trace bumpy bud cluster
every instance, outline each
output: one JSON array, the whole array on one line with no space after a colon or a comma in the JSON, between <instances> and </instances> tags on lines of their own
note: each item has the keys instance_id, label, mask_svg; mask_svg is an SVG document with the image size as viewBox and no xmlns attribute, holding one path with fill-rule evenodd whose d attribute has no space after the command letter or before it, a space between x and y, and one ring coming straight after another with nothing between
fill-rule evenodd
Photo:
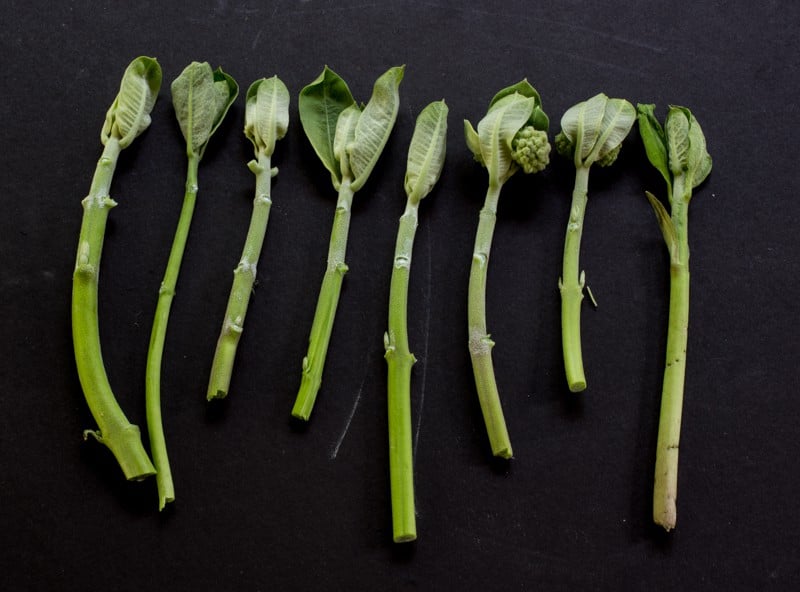
<instances>
[{"instance_id":1,"label":"bumpy bud cluster","mask_svg":"<svg viewBox=\"0 0 800 592\"><path fill-rule=\"evenodd\" d=\"M519 131L515 136L512 142L512 159L520 166L526 174L536 173L544 169L549 162L549 154L551 149L546 132L541 130L537 130L532 126L526 126Z\"/></svg>"}]
</instances>

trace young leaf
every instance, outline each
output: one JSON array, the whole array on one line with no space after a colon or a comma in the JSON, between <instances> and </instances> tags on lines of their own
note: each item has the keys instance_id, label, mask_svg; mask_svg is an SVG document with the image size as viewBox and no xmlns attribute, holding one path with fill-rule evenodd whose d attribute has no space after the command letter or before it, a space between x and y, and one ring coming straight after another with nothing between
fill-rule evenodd
<instances>
[{"instance_id":1,"label":"young leaf","mask_svg":"<svg viewBox=\"0 0 800 592\"><path fill-rule=\"evenodd\" d=\"M257 152L261 152L267 156L271 156L274 151L276 141L284 137L287 131L289 120L288 108L290 99L289 93L285 85L276 75L268 79L264 78L253 83L248 90L246 98L245 125L245 135L253 144Z\"/></svg>"},{"instance_id":2,"label":"young leaf","mask_svg":"<svg viewBox=\"0 0 800 592\"><path fill-rule=\"evenodd\" d=\"M333 145L333 153L339 165L342 176L352 178L352 174L347 153L347 148L354 140L356 127L361 115L361 110L358 105L354 103L341 113L337 122Z\"/></svg>"},{"instance_id":3,"label":"young leaf","mask_svg":"<svg viewBox=\"0 0 800 592\"><path fill-rule=\"evenodd\" d=\"M348 150L349 164L354 177L352 184L353 191L360 189L366 181L385 146L394 125L399 107L399 86L404 76L404 66L391 68L377 79L374 85L372 96L363 110L356 127L354 141Z\"/></svg>"},{"instance_id":4,"label":"young leaf","mask_svg":"<svg viewBox=\"0 0 800 592\"><path fill-rule=\"evenodd\" d=\"M654 112L655 104L637 104L639 132L649 161L661 174L668 186L668 195L672 192L671 186L672 182L664 131Z\"/></svg>"},{"instance_id":5,"label":"young leaf","mask_svg":"<svg viewBox=\"0 0 800 592\"><path fill-rule=\"evenodd\" d=\"M623 99L612 98L607 100L602 121L600 125L600 135L590 156L590 161L599 161L618 148L629 132L636 119L636 112L632 104Z\"/></svg>"},{"instance_id":6,"label":"young leaf","mask_svg":"<svg viewBox=\"0 0 800 592\"><path fill-rule=\"evenodd\" d=\"M413 203L417 203L429 193L438 179L444 164L446 149L446 139L448 108L443 100L431 103L418 116L409 149L407 163L407 168L404 185L409 200Z\"/></svg>"},{"instance_id":7,"label":"young leaf","mask_svg":"<svg viewBox=\"0 0 800 592\"><path fill-rule=\"evenodd\" d=\"M127 148L134 139L148 127L151 121L150 113L155 103L162 81L162 71L156 59L145 56L141 56L132 61L124 73L118 94L107 113L104 125L101 132L101 140L104 146L112 135L118 139L121 148Z\"/></svg>"},{"instance_id":8,"label":"young leaf","mask_svg":"<svg viewBox=\"0 0 800 592\"><path fill-rule=\"evenodd\" d=\"M517 93L525 97L534 98L536 106L540 107L542 104L541 99L539 94L525 78L523 80L513 85L507 87L498 91L489 103L489 110L493 106L500 100L505 97Z\"/></svg>"},{"instance_id":9,"label":"young leaf","mask_svg":"<svg viewBox=\"0 0 800 592\"><path fill-rule=\"evenodd\" d=\"M473 154L475 160L485 166L481 150L480 138L477 132L468 120L464 120L464 129L465 139L468 147Z\"/></svg>"},{"instance_id":10,"label":"young leaf","mask_svg":"<svg viewBox=\"0 0 800 592\"><path fill-rule=\"evenodd\" d=\"M712 167L712 160L707 151L705 137L699 124L693 115L689 111L690 117L689 139L690 143L689 172L692 188L696 187L704 181L710 172Z\"/></svg>"},{"instance_id":11,"label":"young leaf","mask_svg":"<svg viewBox=\"0 0 800 592\"><path fill-rule=\"evenodd\" d=\"M608 98L604 93L599 93L593 97L577 104L567 110L562 117L561 122L562 130L574 147L574 157L576 166L587 166L586 160L593 149L599 136Z\"/></svg>"},{"instance_id":12,"label":"young leaf","mask_svg":"<svg viewBox=\"0 0 800 592\"><path fill-rule=\"evenodd\" d=\"M669 214L661 201L656 198L651 192L646 191L645 194L654 211L661 231L671 257L674 258L678 252L678 242L677 235L674 224Z\"/></svg>"},{"instance_id":13,"label":"young leaf","mask_svg":"<svg viewBox=\"0 0 800 592\"><path fill-rule=\"evenodd\" d=\"M689 117L683 108L671 106L667 114L664 127L666 139L670 169L673 175L679 175L685 173L688 169L689 147Z\"/></svg>"},{"instance_id":14,"label":"young leaf","mask_svg":"<svg viewBox=\"0 0 800 592\"><path fill-rule=\"evenodd\" d=\"M171 88L173 103L180 127L187 144L187 154L202 157L209 139L221 122L238 93L238 86L234 80L220 69L213 71L208 63L192 62L172 83Z\"/></svg>"},{"instance_id":15,"label":"young leaf","mask_svg":"<svg viewBox=\"0 0 800 592\"><path fill-rule=\"evenodd\" d=\"M334 152L334 141L337 124L340 115L344 110L355 102L345 81L325 65L323 72L313 81L301 90L298 101L298 111L303 129L313 148L327 170L331 173L334 186L338 188L341 181L341 171Z\"/></svg>"},{"instance_id":16,"label":"young leaf","mask_svg":"<svg viewBox=\"0 0 800 592\"><path fill-rule=\"evenodd\" d=\"M517 132L524 126L529 119L535 106L535 98L523 96L517 93L502 98L491 107L484 118L478 124L478 134L480 139L482 155L490 176L490 182L505 182L512 170L513 161L511 157L512 141Z\"/></svg>"}]
</instances>

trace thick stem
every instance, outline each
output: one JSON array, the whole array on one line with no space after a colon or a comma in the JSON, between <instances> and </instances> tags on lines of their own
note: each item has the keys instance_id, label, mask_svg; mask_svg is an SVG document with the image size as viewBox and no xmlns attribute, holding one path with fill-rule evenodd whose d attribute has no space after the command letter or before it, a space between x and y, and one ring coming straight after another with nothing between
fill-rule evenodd
<instances>
[{"instance_id":1,"label":"thick stem","mask_svg":"<svg viewBox=\"0 0 800 592\"><path fill-rule=\"evenodd\" d=\"M672 203L672 218L678 242L678 252L671 257L670 276L670 299L666 359L663 384L656 455L653 507L653 520L668 531L675 527L677 514L676 509L679 448L686 364L686 354L688 338L689 297L690 284L688 235L688 200L682 200L683 186L683 177L676 177L673 190L677 198Z\"/></svg>"},{"instance_id":2,"label":"thick stem","mask_svg":"<svg viewBox=\"0 0 800 592\"><path fill-rule=\"evenodd\" d=\"M577 166L569 221L566 233L563 261L562 276L559 281L562 304L562 346L567 382L571 392L581 392L587 387L583 366L580 327L580 317L585 281L584 273L580 271L579 257L585 210L588 198L588 187L589 167Z\"/></svg>"},{"instance_id":3,"label":"thick stem","mask_svg":"<svg viewBox=\"0 0 800 592\"><path fill-rule=\"evenodd\" d=\"M142 444L139 428L129 422L117 402L111 389L103 363L99 333L98 310L98 281L101 255L108 213L116 204L109 196L109 190L119 153L121 149L116 138L110 137L107 142L96 169L89 194L82 202L84 211L73 278L72 304L71 311L74 349L78 374L87 403L100 431L87 430L86 435L92 435L110 449L116 458L126 478L130 480L140 480L156 472Z\"/></svg>"},{"instance_id":4,"label":"thick stem","mask_svg":"<svg viewBox=\"0 0 800 592\"><path fill-rule=\"evenodd\" d=\"M221 332L218 341L212 365L207 395L207 399L224 398L228 394L234 361L256 276L256 269L264 241L271 205L271 179L270 156L260 153L257 161L251 161L250 167L256 177L256 192L251 220L240 261L234 272L234 277Z\"/></svg>"},{"instance_id":5,"label":"thick stem","mask_svg":"<svg viewBox=\"0 0 800 592\"><path fill-rule=\"evenodd\" d=\"M157 480L159 499L159 509L163 509L166 503L174 501L174 489L165 441L161 412L161 379L162 359L170 310L174 296L182 259L188 237L198 189L197 176L199 157L195 155L189 155L184 199L165 274L160 287L148 351L146 369L146 406L148 430L153 458L157 471Z\"/></svg>"},{"instance_id":6,"label":"thick stem","mask_svg":"<svg viewBox=\"0 0 800 592\"><path fill-rule=\"evenodd\" d=\"M414 238L417 225L417 205L409 202L399 224L390 289L388 330L384 337L386 359L388 367L388 421L390 476L393 529L393 540L398 543L412 541L416 539L410 392L411 371L416 359L409 349L407 323L408 286Z\"/></svg>"},{"instance_id":7,"label":"thick stem","mask_svg":"<svg viewBox=\"0 0 800 592\"><path fill-rule=\"evenodd\" d=\"M483 209L481 210L474 248L468 288L468 314L469 348L478 396L493 455L508 459L512 457L513 453L500 401L492 363L491 350L494 345L487 331L486 322L486 306L485 301L487 273L492 240L496 218L497 204L502 184L490 181Z\"/></svg>"},{"instance_id":8,"label":"thick stem","mask_svg":"<svg viewBox=\"0 0 800 592\"><path fill-rule=\"evenodd\" d=\"M291 414L296 418L308 421L321 384L324 365L344 276L348 269L345 259L353 195L350 185L351 180L347 177L341 182L331 235L326 270L322 283L309 339L309 346L307 354L303 360L301 383Z\"/></svg>"}]
</instances>

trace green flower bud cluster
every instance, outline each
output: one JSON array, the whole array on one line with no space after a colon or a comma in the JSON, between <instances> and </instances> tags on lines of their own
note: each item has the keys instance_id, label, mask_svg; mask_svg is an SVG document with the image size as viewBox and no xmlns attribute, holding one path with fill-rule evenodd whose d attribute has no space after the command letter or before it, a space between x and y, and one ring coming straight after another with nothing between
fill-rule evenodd
<instances>
[{"instance_id":1,"label":"green flower bud cluster","mask_svg":"<svg viewBox=\"0 0 800 592\"><path fill-rule=\"evenodd\" d=\"M512 141L512 158L523 170L527 174L536 173L542 171L549 163L549 154L551 150L546 131L536 129L531 125L527 125L520 130L514 137Z\"/></svg>"}]
</instances>

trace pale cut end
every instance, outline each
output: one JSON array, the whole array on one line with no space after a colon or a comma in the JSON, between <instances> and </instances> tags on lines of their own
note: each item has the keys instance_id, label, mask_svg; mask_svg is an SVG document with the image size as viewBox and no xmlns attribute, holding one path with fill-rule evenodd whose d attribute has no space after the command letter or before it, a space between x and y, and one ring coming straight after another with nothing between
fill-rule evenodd
<instances>
[{"instance_id":1,"label":"pale cut end","mask_svg":"<svg viewBox=\"0 0 800 592\"><path fill-rule=\"evenodd\" d=\"M581 380L577 381L569 382L569 388L570 392L575 393L583 392L587 388L587 384L585 380Z\"/></svg>"},{"instance_id":2,"label":"pale cut end","mask_svg":"<svg viewBox=\"0 0 800 592\"><path fill-rule=\"evenodd\" d=\"M674 499L667 499L665 502L665 507L654 511L654 522L664 528L668 532L675 528L676 524L676 505Z\"/></svg>"},{"instance_id":3,"label":"pale cut end","mask_svg":"<svg viewBox=\"0 0 800 592\"><path fill-rule=\"evenodd\" d=\"M409 533L395 534L393 538L395 543L406 543L411 542L416 540L417 536L415 532L407 532Z\"/></svg>"},{"instance_id":4,"label":"pale cut end","mask_svg":"<svg viewBox=\"0 0 800 592\"><path fill-rule=\"evenodd\" d=\"M506 446L493 451L494 456L505 459L505 460L509 460L513 458L513 452L511 446Z\"/></svg>"}]
</instances>

